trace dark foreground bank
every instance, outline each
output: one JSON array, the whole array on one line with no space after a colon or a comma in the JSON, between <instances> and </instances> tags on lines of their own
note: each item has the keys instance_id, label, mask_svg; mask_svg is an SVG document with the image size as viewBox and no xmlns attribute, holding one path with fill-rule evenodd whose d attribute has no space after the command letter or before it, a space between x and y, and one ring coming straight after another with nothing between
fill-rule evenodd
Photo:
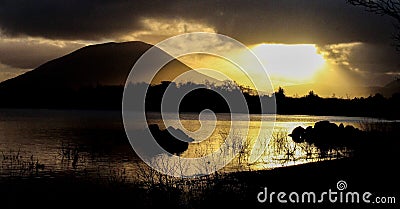
<instances>
[{"instance_id":1,"label":"dark foreground bank","mask_svg":"<svg viewBox=\"0 0 400 209\"><path fill-rule=\"evenodd\" d=\"M280 207L289 208L310 207L349 208L376 207L380 208L385 207L398 208L400 199L399 186L399 171L394 167L398 166L386 163L376 164L371 164L359 159L342 159L301 165L262 171L242 172L207 177L183 181L170 181L152 185L119 181L118 179L98 180L94 178L78 178L74 175L68 174L49 177L5 178L1 179L0 193L1 208L27 208L31 207L52 208L82 208L86 207L95 208L120 208L128 206L134 208L213 208L217 206L230 207L263 208ZM372 198L378 196L395 197L397 202L390 204L382 204L330 203L327 198L323 203L305 203L299 204L291 203L283 204L274 199L272 203L268 200L264 203L259 203L256 196L267 187L268 195L275 191L275 199L277 193L282 192L289 194L294 191L300 194L304 192L315 192L317 195L330 190L338 192L337 182L341 180L347 182L347 188L342 192L369 192L373 194Z\"/></svg>"}]
</instances>

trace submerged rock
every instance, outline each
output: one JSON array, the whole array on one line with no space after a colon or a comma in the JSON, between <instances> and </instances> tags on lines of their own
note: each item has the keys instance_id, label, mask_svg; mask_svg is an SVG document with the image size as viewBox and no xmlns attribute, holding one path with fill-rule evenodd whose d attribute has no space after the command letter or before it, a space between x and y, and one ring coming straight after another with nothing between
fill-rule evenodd
<instances>
[{"instance_id":1,"label":"submerged rock","mask_svg":"<svg viewBox=\"0 0 400 209\"><path fill-rule=\"evenodd\" d=\"M173 128L174 127L169 127L165 130L160 130L159 126L156 124L151 124L150 126L149 124L149 129L155 139L160 146L168 152L172 154L180 155L181 154L188 149L189 143L194 141L194 140L184 133L182 130Z\"/></svg>"},{"instance_id":2,"label":"submerged rock","mask_svg":"<svg viewBox=\"0 0 400 209\"><path fill-rule=\"evenodd\" d=\"M352 146L356 139L363 137L363 131L349 125L345 126L343 124L337 125L328 121L320 121L315 123L314 127L309 126L305 129L300 126L296 127L289 136L292 137L293 141L297 143L308 142L306 143L312 144L322 149L328 149L337 147L341 147Z\"/></svg>"},{"instance_id":3,"label":"submerged rock","mask_svg":"<svg viewBox=\"0 0 400 209\"><path fill-rule=\"evenodd\" d=\"M301 143L305 141L304 135L305 131L305 129L303 127L299 126L295 128L289 136L292 137L293 141L297 143Z\"/></svg>"}]
</instances>

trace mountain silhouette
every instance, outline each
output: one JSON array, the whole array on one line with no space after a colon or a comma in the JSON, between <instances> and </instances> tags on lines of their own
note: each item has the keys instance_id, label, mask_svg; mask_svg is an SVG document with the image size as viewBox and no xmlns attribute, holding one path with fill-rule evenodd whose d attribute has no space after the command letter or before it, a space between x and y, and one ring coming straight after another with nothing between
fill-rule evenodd
<instances>
[{"instance_id":1,"label":"mountain silhouette","mask_svg":"<svg viewBox=\"0 0 400 209\"><path fill-rule=\"evenodd\" d=\"M108 43L86 46L60 58L50 61L27 73L0 83L0 89L25 88L45 89L50 87L53 88L76 88L101 85L124 85L127 77L134 64L144 52L153 46L143 42L134 41L136 42ZM191 68L182 63L178 60L174 59L163 68L158 74L152 82L159 83L163 80L171 80L176 76L184 72L191 70ZM213 80L213 79L202 74L197 74L200 78ZM160 48L160 53L170 56L163 52Z\"/></svg>"},{"instance_id":2,"label":"mountain silhouette","mask_svg":"<svg viewBox=\"0 0 400 209\"><path fill-rule=\"evenodd\" d=\"M396 93L400 93L400 79L398 78L394 80L389 83L382 88L381 93L386 96L390 96Z\"/></svg>"},{"instance_id":3,"label":"mountain silhouette","mask_svg":"<svg viewBox=\"0 0 400 209\"><path fill-rule=\"evenodd\" d=\"M35 69L19 76L0 83L0 107L60 107L58 106L66 107L75 106L85 100L89 109L96 101L104 103L108 99L115 101L115 106L120 105L120 98L122 89L131 70L137 60L149 49L154 46L143 42L135 41L133 42L113 43L115 42L87 46L66 55L43 64ZM193 70L189 67L178 60L173 59L161 69L153 79L151 84L158 84L164 81L170 81L181 74L190 71L190 76L185 79L194 78L196 83L200 83L207 80L211 82L217 82L219 81ZM171 56L159 48L156 55L163 56ZM92 98L93 102L88 101Z\"/></svg>"}]
</instances>

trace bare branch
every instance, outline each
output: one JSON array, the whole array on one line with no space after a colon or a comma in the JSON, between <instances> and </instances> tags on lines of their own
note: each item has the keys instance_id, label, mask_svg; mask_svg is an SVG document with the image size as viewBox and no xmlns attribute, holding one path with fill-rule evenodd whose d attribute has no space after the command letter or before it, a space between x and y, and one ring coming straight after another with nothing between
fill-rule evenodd
<instances>
[{"instance_id":1,"label":"bare branch","mask_svg":"<svg viewBox=\"0 0 400 209\"><path fill-rule=\"evenodd\" d=\"M372 12L379 15L387 15L395 19L399 22L400 22L400 2L397 0L347 0L347 2L355 6L360 6L365 7L367 11Z\"/></svg>"},{"instance_id":2,"label":"bare branch","mask_svg":"<svg viewBox=\"0 0 400 209\"><path fill-rule=\"evenodd\" d=\"M395 19L396 23L394 24L396 29L395 35L394 33L393 36L393 40L395 41L394 46L395 46L397 51L400 51L400 1L398 0L347 0L347 2L355 6L359 6L363 7L368 11L382 16L385 15L389 16Z\"/></svg>"}]
</instances>

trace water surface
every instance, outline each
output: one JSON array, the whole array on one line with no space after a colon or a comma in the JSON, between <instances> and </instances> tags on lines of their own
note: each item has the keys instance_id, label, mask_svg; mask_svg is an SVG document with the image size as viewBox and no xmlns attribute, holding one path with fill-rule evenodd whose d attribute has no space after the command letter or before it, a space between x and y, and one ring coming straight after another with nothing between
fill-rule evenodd
<instances>
[{"instance_id":1,"label":"water surface","mask_svg":"<svg viewBox=\"0 0 400 209\"><path fill-rule=\"evenodd\" d=\"M141 161L137 158L129 144L122 127L120 111L44 110L14 109L0 109L0 145L1 175L27 175L33 172L41 172L48 175L64 172L75 172L93 174L100 176L118 175L122 172L129 177L136 176L137 166ZM362 124L378 121L376 119L357 117L326 116L290 115L250 115L248 138L252 140L258 137L266 137L271 136L271 128L274 127L273 137L278 133L285 136L298 126L312 126L316 121L327 120L338 124L351 125L360 128ZM184 157L194 157L204 155L217 149L230 129L231 122L228 114L217 114L216 128L208 139L198 143L191 144L186 152L181 155ZM283 153L266 152L257 165L253 165L250 169L267 169L272 167L289 165L304 162L300 159L295 162L291 160L283 161L285 157ZM194 113L185 113L180 116L182 125L190 131L194 131L200 128L199 115ZM163 128L163 124L157 114L149 114L147 122L158 124ZM242 137L246 135L245 126L234 129L235 137ZM266 128L260 129L260 121L263 117L269 121L276 116L276 123L268 122ZM299 147L296 152L299 158L304 154ZM232 164L226 171L235 170L236 165ZM207 121L207 114L203 126L208 122L212 123L210 114L210 121ZM30 170L31 164L39 165ZM380 120L380 122L389 123L393 121Z\"/></svg>"}]
</instances>

